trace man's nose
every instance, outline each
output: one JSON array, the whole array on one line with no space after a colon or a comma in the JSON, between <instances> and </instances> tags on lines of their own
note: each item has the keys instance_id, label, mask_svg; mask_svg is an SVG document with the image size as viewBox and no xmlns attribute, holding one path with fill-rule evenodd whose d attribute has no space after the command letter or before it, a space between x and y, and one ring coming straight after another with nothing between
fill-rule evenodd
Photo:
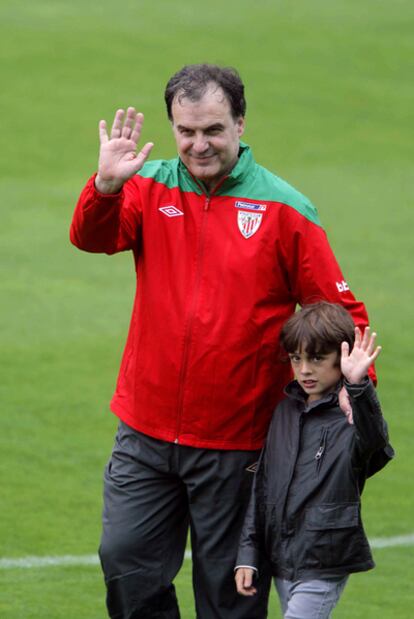
<instances>
[{"instance_id":1,"label":"man's nose","mask_svg":"<svg viewBox=\"0 0 414 619\"><path fill-rule=\"evenodd\" d=\"M193 150L198 153L202 153L206 151L208 148L208 141L206 137L202 134L197 134L194 138L193 146Z\"/></svg>"}]
</instances>

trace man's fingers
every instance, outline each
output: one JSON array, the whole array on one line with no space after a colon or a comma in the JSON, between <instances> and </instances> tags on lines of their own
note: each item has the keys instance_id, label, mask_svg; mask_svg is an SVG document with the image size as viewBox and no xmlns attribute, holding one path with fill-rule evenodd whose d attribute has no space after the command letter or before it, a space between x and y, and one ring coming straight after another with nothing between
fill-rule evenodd
<instances>
[{"instance_id":1,"label":"man's fingers","mask_svg":"<svg viewBox=\"0 0 414 619\"><path fill-rule=\"evenodd\" d=\"M106 122L105 120L101 120L99 123L99 133L100 143L103 144L107 142L108 142L109 138L108 138Z\"/></svg>"},{"instance_id":2,"label":"man's fingers","mask_svg":"<svg viewBox=\"0 0 414 619\"><path fill-rule=\"evenodd\" d=\"M135 122L135 126L134 126L131 134L130 135L130 139L134 141L136 143L138 143L141 133L144 120L144 115L141 113L137 113L134 118Z\"/></svg>"},{"instance_id":3,"label":"man's fingers","mask_svg":"<svg viewBox=\"0 0 414 619\"><path fill-rule=\"evenodd\" d=\"M151 151L154 145L153 143L149 142L150 143L146 143L139 153L137 154L135 162L138 171L143 166Z\"/></svg>"},{"instance_id":4,"label":"man's fingers","mask_svg":"<svg viewBox=\"0 0 414 619\"><path fill-rule=\"evenodd\" d=\"M138 142L141 134L144 117L142 113L137 113L134 107L128 107L127 112L123 109L118 109L115 114L110 135L110 139L126 138L133 141L136 145ZM101 143L107 142L109 138L108 137L105 121L100 121L100 133Z\"/></svg>"},{"instance_id":5,"label":"man's fingers","mask_svg":"<svg viewBox=\"0 0 414 619\"><path fill-rule=\"evenodd\" d=\"M118 109L115 115L114 120L111 131L111 139L118 138L121 136L124 116L125 116L125 110L121 109Z\"/></svg>"},{"instance_id":6,"label":"man's fingers","mask_svg":"<svg viewBox=\"0 0 414 619\"><path fill-rule=\"evenodd\" d=\"M153 143L147 142L137 154L136 150L138 138L140 137L143 121L143 113L137 113L134 107L129 107L126 111L122 109L117 109L109 137L106 122L102 119L99 124L99 132L101 145L99 165L101 174L106 183L110 182L110 189L113 185L120 186L141 169L148 157L153 147Z\"/></svg>"},{"instance_id":7,"label":"man's fingers","mask_svg":"<svg viewBox=\"0 0 414 619\"><path fill-rule=\"evenodd\" d=\"M130 139L134 125L136 117L136 112L134 107L128 107L125 122L121 132L122 137L124 137L128 139Z\"/></svg>"}]
</instances>

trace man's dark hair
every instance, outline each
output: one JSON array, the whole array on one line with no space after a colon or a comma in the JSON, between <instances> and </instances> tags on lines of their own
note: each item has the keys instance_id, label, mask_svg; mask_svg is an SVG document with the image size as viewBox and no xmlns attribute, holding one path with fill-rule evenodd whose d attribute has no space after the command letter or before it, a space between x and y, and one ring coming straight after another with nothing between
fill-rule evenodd
<instances>
[{"instance_id":1,"label":"man's dark hair","mask_svg":"<svg viewBox=\"0 0 414 619\"><path fill-rule=\"evenodd\" d=\"M326 354L336 351L339 355L341 349L341 342L347 341L351 350L353 346L355 337L355 325L350 315L341 305L323 301L305 306L288 319L281 330L280 343L283 349L288 353L303 351L309 355Z\"/></svg>"},{"instance_id":2,"label":"man's dark hair","mask_svg":"<svg viewBox=\"0 0 414 619\"><path fill-rule=\"evenodd\" d=\"M167 84L165 92L165 99L168 117L172 121L172 104L175 97L179 101L186 98L194 102L199 101L204 95L212 83L221 88L230 105L232 115L234 119L245 116L246 108L246 103L244 95L244 86L238 73L233 67L221 67L211 64L193 64L184 66L181 70L171 77Z\"/></svg>"}]
</instances>

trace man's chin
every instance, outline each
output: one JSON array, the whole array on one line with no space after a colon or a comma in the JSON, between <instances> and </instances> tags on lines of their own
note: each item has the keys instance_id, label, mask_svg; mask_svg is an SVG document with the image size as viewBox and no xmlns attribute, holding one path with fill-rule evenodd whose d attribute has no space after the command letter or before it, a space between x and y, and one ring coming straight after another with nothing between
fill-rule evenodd
<instances>
[{"instance_id":1,"label":"man's chin","mask_svg":"<svg viewBox=\"0 0 414 619\"><path fill-rule=\"evenodd\" d=\"M213 181L217 176L217 172L207 168L207 166L192 166L189 170L193 176L203 182L208 183Z\"/></svg>"}]
</instances>

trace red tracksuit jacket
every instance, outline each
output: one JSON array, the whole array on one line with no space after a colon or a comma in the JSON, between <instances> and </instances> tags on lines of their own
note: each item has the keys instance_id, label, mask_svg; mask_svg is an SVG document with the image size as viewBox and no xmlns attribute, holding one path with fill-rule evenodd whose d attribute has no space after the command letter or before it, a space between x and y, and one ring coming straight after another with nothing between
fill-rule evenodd
<instances>
[{"instance_id":1,"label":"red tracksuit jacket","mask_svg":"<svg viewBox=\"0 0 414 619\"><path fill-rule=\"evenodd\" d=\"M242 143L238 164L210 196L191 175L179 159L150 162L124 186L120 194L108 196L97 193L91 177L79 198L71 228L71 242L84 251L112 253L132 249L135 258L137 287L129 332L111 408L126 424L152 437L195 447L221 449L257 449L262 446L273 410L290 378L290 366L279 357L278 336L284 322L294 311L296 306L324 299L344 305L351 313L356 324L364 328L368 322L364 304L355 300L346 283L320 224L316 210L306 198L281 179L255 163L249 147Z\"/></svg>"}]
</instances>

